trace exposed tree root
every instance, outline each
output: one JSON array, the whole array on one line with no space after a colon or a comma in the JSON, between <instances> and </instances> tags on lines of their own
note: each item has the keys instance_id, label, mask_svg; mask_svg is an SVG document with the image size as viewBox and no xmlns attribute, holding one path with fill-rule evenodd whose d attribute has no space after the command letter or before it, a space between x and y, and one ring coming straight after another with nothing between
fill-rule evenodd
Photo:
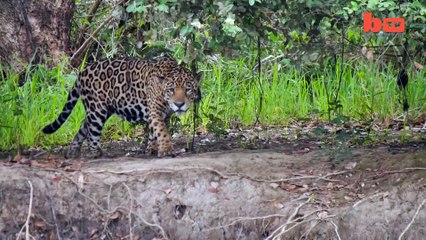
<instances>
[{"instance_id":1,"label":"exposed tree root","mask_svg":"<svg viewBox=\"0 0 426 240\"><path fill-rule=\"evenodd\" d=\"M414 222L420 211L420 210L426 202L426 199L424 199L417 209L409 224L406 227L400 235L398 239L398 240L402 240L405 233L407 232Z\"/></svg>"},{"instance_id":2,"label":"exposed tree root","mask_svg":"<svg viewBox=\"0 0 426 240\"><path fill-rule=\"evenodd\" d=\"M286 182L298 180L303 180L307 179L320 180L332 182L338 182L338 180L331 179L330 177L336 176L348 173L348 171L341 171L327 174L323 176L315 175L298 175L294 177L285 178L277 179L260 179L237 173L231 173L225 174L215 169L206 167L178 167L180 168L174 167L176 168L158 168L154 170L138 169L129 170L123 171L99 170L89 170L84 172L91 173L105 173L121 175L126 174L130 174L140 172L148 172L142 175L145 176L153 174L169 173L173 173L181 171L194 170L203 170L211 172L219 176L223 179L228 179L232 177L238 177L247 179L252 181L259 182L269 183Z\"/></svg>"},{"instance_id":3,"label":"exposed tree root","mask_svg":"<svg viewBox=\"0 0 426 240\"><path fill-rule=\"evenodd\" d=\"M28 211L27 218L25 223L20 230L18 234L16 239L18 240L21 239L21 235L23 231L24 227L26 231L25 236L25 238L26 240L33 239L29 232L29 225L32 212L33 196L33 186L31 181L29 180L27 180L28 183L30 187L30 195Z\"/></svg>"}]
</instances>

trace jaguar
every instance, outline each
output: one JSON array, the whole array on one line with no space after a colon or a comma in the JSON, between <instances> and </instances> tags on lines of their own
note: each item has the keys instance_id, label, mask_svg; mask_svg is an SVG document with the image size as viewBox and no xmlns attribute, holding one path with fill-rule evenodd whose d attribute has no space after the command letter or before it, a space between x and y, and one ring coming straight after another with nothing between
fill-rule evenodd
<instances>
[{"instance_id":1,"label":"jaguar","mask_svg":"<svg viewBox=\"0 0 426 240\"><path fill-rule=\"evenodd\" d=\"M115 58L96 61L86 67L80 72L74 85L68 94L67 101L62 111L56 120L41 130L46 134L51 134L58 130L69 117L79 98L81 98L86 112L86 116L78 132L69 146L66 154L66 158L76 158L80 156L82 143L87 139L89 144L89 152L88 157L96 158L102 156L102 151L99 142L103 126L110 116L115 114L132 123L142 123L146 125L148 130L148 137L146 152L152 154L157 153L158 157L175 156L170 134L167 128L167 119L173 114L182 115L187 111L192 103L200 98L199 87L201 73L192 72L180 64L170 55L166 55L152 59L130 58Z\"/></svg>"}]
</instances>

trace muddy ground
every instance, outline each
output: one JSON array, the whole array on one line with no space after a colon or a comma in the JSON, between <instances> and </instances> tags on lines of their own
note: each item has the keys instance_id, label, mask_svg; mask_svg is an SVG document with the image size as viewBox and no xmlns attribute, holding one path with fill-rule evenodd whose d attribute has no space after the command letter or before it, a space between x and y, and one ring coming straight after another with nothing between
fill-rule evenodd
<instances>
[{"instance_id":1,"label":"muddy ground","mask_svg":"<svg viewBox=\"0 0 426 240\"><path fill-rule=\"evenodd\" d=\"M316 130L257 129L248 131L234 131L220 137L201 135L195 139L195 153L184 152L188 141L184 136L175 136L176 148L183 152L174 158L157 158L145 155L138 141L104 143L104 158L71 160L62 159L63 149L59 148L48 151L32 149L17 157L9 153L2 153L0 167L0 239L26 239L79 239L296 239L426 239L426 134L422 132L401 143L400 133L388 134L353 134L343 130L318 135L310 134Z\"/></svg>"}]
</instances>

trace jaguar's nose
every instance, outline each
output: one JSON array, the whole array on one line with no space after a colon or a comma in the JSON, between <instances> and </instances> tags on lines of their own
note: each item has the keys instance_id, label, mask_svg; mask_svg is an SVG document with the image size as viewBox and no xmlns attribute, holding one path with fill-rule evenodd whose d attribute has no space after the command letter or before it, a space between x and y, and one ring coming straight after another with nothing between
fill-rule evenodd
<instances>
[{"instance_id":1,"label":"jaguar's nose","mask_svg":"<svg viewBox=\"0 0 426 240\"><path fill-rule=\"evenodd\" d=\"M174 105L178 108L180 109L183 105L184 106L185 103L183 102L174 102Z\"/></svg>"}]
</instances>

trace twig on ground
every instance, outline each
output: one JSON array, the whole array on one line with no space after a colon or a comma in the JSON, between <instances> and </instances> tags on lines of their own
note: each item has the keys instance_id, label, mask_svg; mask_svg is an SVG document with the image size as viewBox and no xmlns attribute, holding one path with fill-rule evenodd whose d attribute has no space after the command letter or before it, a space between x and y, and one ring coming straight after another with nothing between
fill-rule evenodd
<instances>
[{"instance_id":1,"label":"twig on ground","mask_svg":"<svg viewBox=\"0 0 426 240\"><path fill-rule=\"evenodd\" d=\"M313 224L300 236L299 240L305 239L309 239L307 238L312 230L317 226L319 222L317 222Z\"/></svg>"},{"instance_id":2,"label":"twig on ground","mask_svg":"<svg viewBox=\"0 0 426 240\"><path fill-rule=\"evenodd\" d=\"M109 186L109 188L107 196L108 196L107 199L107 209L110 209L111 207L111 199L112 189L112 185L108 184Z\"/></svg>"},{"instance_id":3,"label":"twig on ground","mask_svg":"<svg viewBox=\"0 0 426 240\"><path fill-rule=\"evenodd\" d=\"M169 239L163 227L156 223L149 223L146 219L139 215L135 214L135 216L139 218L145 225L159 229L161 233L163 238L165 239ZM141 204L136 198L133 200L139 204L139 206L143 207L145 205Z\"/></svg>"},{"instance_id":4,"label":"twig on ground","mask_svg":"<svg viewBox=\"0 0 426 240\"><path fill-rule=\"evenodd\" d=\"M323 209L316 210L309 213L300 217L295 218L298 215L301 208L308 203L309 203L310 199L308 199L308 200L298 205L291 216L287 219L286 223L277 228L274 232L273 231L269 237L264 240L276 240L280 239L281 236L300 225L313 221L323 221L335 217L335 215L330 215L326 214L325 216L321 216L321 212L323 212L327 213L327 211ZM316 217L312 218L309 218L315 214L320 214ZM313 228L313 227L309 229L310 232Z\"/></svg>"},{"instance_id":5,"label":"twig on ground","mask_svg":"<svg viewBox=\"0 0 426 240\"><path fill-rule=\"evenodd\" d=\"M422 167L412 167L408 168L404 168L402 171L395 170L397 171L387 171L383 173L400 173L412 171L422 170L426 170L426 168Z\"/></svg>"},{"instance_id":6,"label":"twig on ground","mask_svg":"<svg viewBox=\"0 0 426 240\"><path fill-rule=\"evenodd\" d=\"M407 232L414 222L416 217L417 217L421 209L426 202L426 199L424 199L417 209L409 224L406 227L400 235L398 239L399 240L401 240L405 233Z\"/></svg>"},{"instance_id":7,"label":"twig on ground","mask_svg":"<svg viewBox=\"0 0 426 240\"><path fill-rule=\"evenodd\" d=\"M296 217L299 212L300 208L307 204L310 200L308 198L307 200L297 206L292 215L289 216L285 224L277 228L277 229L265 240L274 239L279 236L280 236L286 232L286 230L287 226L294 222L294 218ZM306 218L305 216L302 218ZM273 235L278 234L275 236ZM280 232L280 233L277 232L281 231ZM296 223L295 225L297 225Z\"/></svg>"},{"instance_id":8,"label":"twig on ground","mask_svg":"<svg viewBox=\"0 0 426 240\"><path fill-rule=\"evenodd\" d=\"M303 220L295 222L292 223L296 223L289 228L288 228L283 231L281 231L278 235L274 236L272 235L265 239L265 240L269 239L276 240L282 239L280 237L291 230L305 223L311 222L314 221L322 221L335 217L335 215L330 215L325 218L321 218L315 217L317 218L306 219L302 218ZM322 211L324 210L319 210ZM279 227L278 229L280 229Z\"/></svg>"},{"instance_id":9,"label":"twig on ground","mask_svg":"<svg viewBox=\"0 0 426 240\"><path fill-rule=\"evenodd\" d=\"M342 240L341 239L340 235L338 231L338 227L331 219L330 222L334 227L335 232L338 239L338 240Z\"/></svg>"},{"instance_id":10,"label":"twig on ground","mask_svg":"<svg viewBox=\"0 0 426 240\"><path fill-rule=\"evenodd\" d=\"M29 202L28 213L27 218L25 223L20 230L18 234L16 239L19 240L21 235L24 228L24 226L26 230L25 237L26 240L29 240L31 236L30 237L29 229L29 225L32 212L33 196L33 186L31 181L29 180L27 180L28 183L30 187L30 197Z\"/></svg>"},{"instance_id":11,"label":"twig on ground","mask_svg":"<svg viewBox=\"0 0 426 240\"><path fill-rule=\"evenodd\" d=\"M26 232L26 240L30 239L29 229L29 225L31 216L33 200L33 186L31 182L31 181L28 180L28 182L30 186L30 196L28 212L27 219L25 224Z\"/></svg>"},{"instance_id":12,"label":"twig on ground","mask_svg":"<svg viewBox=\"0 0 426 240\"><path fill-rule=\"evenodd\" d=\"M386 192L384 193L377 193L368 197L362 199L356 202L352 207L355 208L362 203L368 200L370 200L376 197L380 196L384 196L390 193Z\"/></svg>"},{"instance_id":13,"label":"twig on ground","mask_svg":"<svg viewBox=\"0 0 426 240\"><path fill-rule=\"evenodd\" d=\"M32 159L37 159L38 157L43 155L47 153L50 155L50 152L42 151L41 151L37 153L30 157L34 158Z\"/></svg>"},{"instance_id":14,"label":"twig on ground","mask_svg":"<svg viewBox=\"0 0 426 240\"><path fill-rule=\"evenodd\" d=\"M281 182L285 182L297 180L311 179L315 179L327 181L332 182L338 182L338 180L330 179L329 177L340 175L347 173L349 171L338 171L340 172L331 173L324 175L326 176L310 175L300 175L295 177L285 178L274 180L260 179L256 179L251 177L241 176L242 177L247 178L254 181L261 182L272 183Z\"/></svg>"},{"instance_id":15,"label":"twig on ground","mask_svg":"<svg viewBox=\"0 0 426 240\"><path fill-rule=\"evenodd\" d=\"M264 220L269 218L278 217L284 217L287 215L279 214L273 214L269 215L256 217L241 217L235 218L229 223L225 225L221 225L219 226L206 229L202 230L205 231L209 231L221 229L229 227L234 225L239 222L245 221L256 220Z\"/></svg>"},{"instance_id":16,"label":"twig on ground","mask_svg":"<svg viewBox=\"0 0 426 240\"><path fill-rule=\"evenodd\" d=\"M426 170L426 168L420 167L413 167L409 168L404 168L400 170L394 170L386 171L376 174L375 175L370 178L373 178L380 177L386 174L390 174L405 173L415 171L419 171Z\"/></svg>"},{"instance_id":17,"label":"twig on ground","mask_svg":"<svg viewBox=\"0 0 426 240\"><path fill-rule=\"evenodd\" d=\"M58 240L62 240L62 237L61 237L59 228L58 223L56 216L56 214L53 204L52 197L49 193L47 196L49 199L50 207L52 216L54 223L53 222L55 229L56 233L56 237Z\"/></svg>"},{"instance_id":18,"label":"twig on ground","mask_svg":"<svg viewBox=\"0 0 426 240\"><path fill-rule=\"evenodd\" d=\"M293 212L288 218L285 224L282 225L273 231L265 240L276 240L280 238L284 234L288 232L296 227L309 222L314 221L323 221L336 216L332 215L328 215L325 217L316 217L312 218L313 215L326 211L323 209L315 210L303 216L297 217L301 208L310 202L310 198L305 196L298 199L307 199L297 206ZM260 220L264 221L266 219L277 217L286 217L282 214L272 214L270 215L255 217L240 217L236 218L228 224L206 229L203 231L208 231L221 229L229 227L234 225L239 222L246 221Z\"/></svg>"},{"instance_id":19,"label":"twig on ground","mask_svg":"<svg viewBox=\"0 0 426 240\"><path fill-rule=\"evenodd\" d=\"M284 217L287 215L279 214L272 214L270 215L263 216L249 217L239 217L233 218L233 220L229 223L225 225L221 225L219 226L206 229L203 231L209 231L216 230L232 226L239 222L245 221L256 220L264 220L275 217ZM296 199L294 199L288 202L287 203L286 205L296 201L304 200L308 201L310 200L309 196L304 195Z\"/></svg>"},{"instance_id":20,"label":"twig on ground","mask_svg":"<svg viewBox=\"0 0 426 240\"><path fill-rule=\"evenodd\" d=\"M310 202L310 199L307 199L306 201L298 205L291 216L288 218L286 224L287 224L295 220L295 218L299 213L300 209L305 205Z\"/></svg>"},{"instance_id":21,"label":"twig on ground","mask_svg":"<svg viewBox=\"0 0 426 240\"><path fill-rule=\"evenodd\" d=\"M62 237L61 237L59 228L56 216L56 213L53 206L51 206L51 210L54 222L55 229L56 233L56 236L58 240L62 240Z\"/></svg>"}]
</instances>

